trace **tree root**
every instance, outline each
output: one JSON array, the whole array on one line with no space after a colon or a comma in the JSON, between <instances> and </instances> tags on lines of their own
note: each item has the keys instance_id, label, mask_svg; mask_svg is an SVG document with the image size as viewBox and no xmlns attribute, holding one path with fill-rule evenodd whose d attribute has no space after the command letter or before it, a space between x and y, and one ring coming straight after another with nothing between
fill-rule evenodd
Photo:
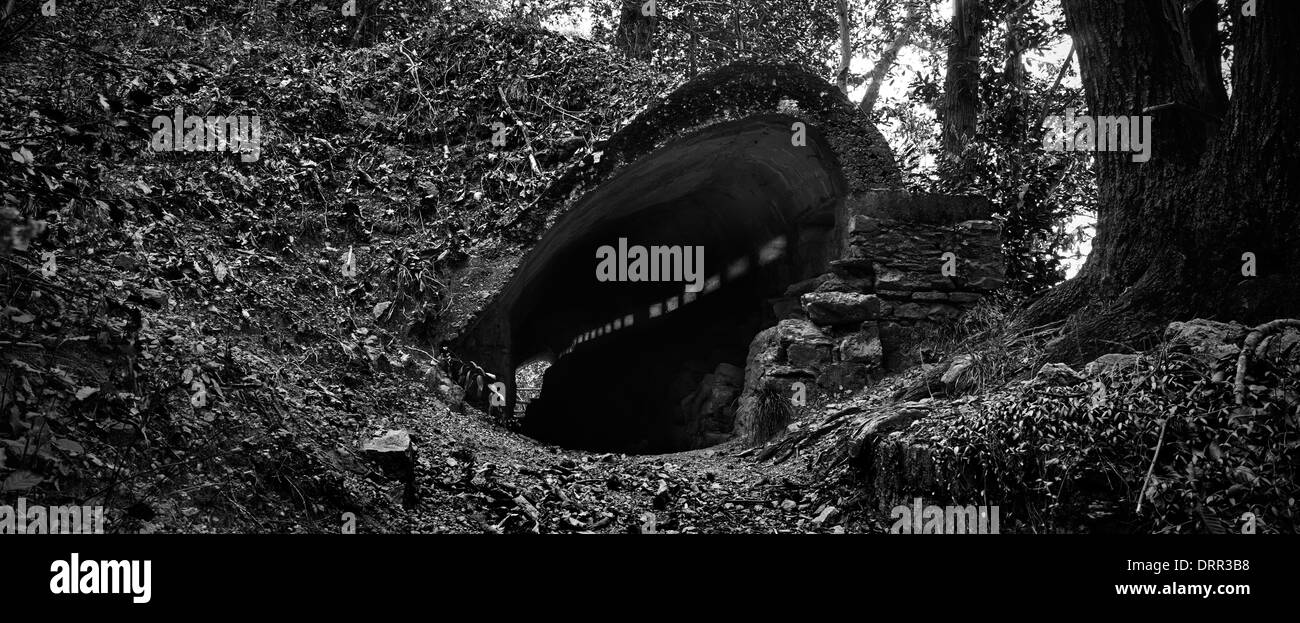
<instances>
[{"instance_id":1,"label":"tree root","mask_svg":"<svg viewBox=\"0 0 1300 623\"><path fill-rule=\"evenodd\" d=\"M1260 346L1263 339L1288 327L1300 328L1300 320L1294 319L1279 319L1257 326L1249 333L1244 342L1237 363L1234 390L1237 405L1241 405L1245 402L1246 390L1245 377L1250 358Z\"/></svg>"}]
</instances>

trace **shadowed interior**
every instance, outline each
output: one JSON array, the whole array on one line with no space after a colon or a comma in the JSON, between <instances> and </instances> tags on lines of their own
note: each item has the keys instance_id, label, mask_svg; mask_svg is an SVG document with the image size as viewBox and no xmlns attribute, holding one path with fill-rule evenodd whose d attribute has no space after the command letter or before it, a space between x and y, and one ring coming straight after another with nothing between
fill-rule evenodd
<instances>
[{"instance_id":1,"label":"shadowed interior","mask_svg":"<svg viewBox=\"0 0 1300 623\"><path fill-rule=\"evenodd\" d=\"M806 145L791 145L793 117L770 115L717 125L663 148L633 164L581 200L553 226L523 262L500 300L507 317L511 369L541 356L557 358L546 373L540 397L529 403L524 431L544 441L591 450L654 453L687 449L711 443L727 432L716 423L693 421L681 403L699 390L701 380L723 362L743 369L749 344L756 332L775 323L769 299L780 297L789 284L824 272L828 261L838 255L838 210L846 187L834 157L814 128L808 128ZM692 299L682 282L603 282L597 279L597 249L604 244L617 248L621 237L630 245L704 247L703 276L713 281Z\"/></svg>"}]
</instances>

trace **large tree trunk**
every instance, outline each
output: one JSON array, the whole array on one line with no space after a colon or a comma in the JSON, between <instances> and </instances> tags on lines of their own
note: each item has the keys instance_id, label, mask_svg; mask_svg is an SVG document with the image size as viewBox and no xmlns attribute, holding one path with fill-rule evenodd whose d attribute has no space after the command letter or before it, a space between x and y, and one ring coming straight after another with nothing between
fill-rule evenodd
<instances>
[{"instance_id":1,"label":"large tree trunk","mask_svg":"<svg viewBox=\"0 0 1300 623\"><path fill-rule=\"evenodd\" d=\"M644 60L650 60L653 55L653 40L655 16L646 14L643 10L646 0L622 0L619 23L615 35L615 45L628 56Z\"/></svg>"},{"instance_id":2,"label":"large tree trunk","mask_svg":"<svg viewBox=\"0 0 1300 623\"><path fill-rule=\"evenodd\" d=\"M1185 15L1180 0L1113 2L1063 0L1076 48L1091 115L1153 115L1152 158L1146 163L1133 163L1129 152L1097 154L1098 217L1093 249L1078 277L1059 286L1030 308L1027 321L1036 324L1068 316L1065 335L1049 346L1049 357L1074 362L1155 338L1164 322L1198 316L1253 323L1300 312L1300 172L1295 151L1300 147L1300 123L1292 110L1300 94L1300 74L1291 38L1300 26L1300 2L1260 2L1257 17L1236 16L1232 99L1222 100L1219 84L1217 38L1207 36L1203 15ZM1243 253L1254 253L1259 276L1243 276Z\"/></svg>"},{"instance_id":3,"label":"large tree trunk","mask_svg":"<svg viewBox=\"0 0 1300 623\"><path fill-rule=\"evenodd\" d=\"M984 28L979 0L953 0L954 11L951 26L951 37L948 49L944 97L940 114L942 125L942 148L945 153L955 158L960 154L965 144L976 132L979 107L980 47Z\"/></svg>"}]
</instances>

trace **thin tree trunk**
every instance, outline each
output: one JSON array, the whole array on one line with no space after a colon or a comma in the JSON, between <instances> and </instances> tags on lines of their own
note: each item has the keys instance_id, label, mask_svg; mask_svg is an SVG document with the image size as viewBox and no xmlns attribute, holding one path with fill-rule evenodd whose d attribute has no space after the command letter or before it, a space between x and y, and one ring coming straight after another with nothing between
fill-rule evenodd
<instances>
[{"instance_id":1,"label":"thin tree trunk","mask_svg":"<svg viewBox=\"0 0 1300 623\"><path fill-rule=\"evenodd\" d=\"M627 56L644 60L650 60L653 55L653 43L655 16L645 14L642 8L646 0L622 0L619 21L615 36L615 45Z\"/></svg>"},{"instance_id":2,"label":"thin tree trunk","mask_svg":"<svg viewBox=\"0 0 1300 623\"><path fill-rule=\"evenodd\" d=\"M872 70L868 75L868 88L859 104L859 109L869 116L873 111L878 100L881 87L885 79L894 66L902 49L908 45L920 25L921 20L917 10L917 4L911 4L904 22L895 38L877 61Z\"/></svg>"},{"instance_id":3,"label":"thin tree trunk","mask_svg":"<svg viewBox=\"0 0 1300 623\"><path fill-rule=\"evenodd\" d=\"M850 64L852 57L848 5L848 0L837 0L837 17L839 24L840 64L836 74L836 83L843 94L848 95L848 76Z\"/></svg>"},{"instance_id":4,"label":"thin tree trunk","mask_svg":"<svg viewBox=\"0 0 1300 623\"><path fill-rule=\"evenodd\" d=\"M948 52L944 98L941 112L942 126L941 144L943 151L954 159L959 157L965 144L976 133L979 108L980 46L984 28L979 0L953 0L954 11L951 28L952 32Z\"/></svg>"},{"instance_id":5,"label":"thin tree trunk","mask_svg":"<svg viewBox=\"0 0 1300 623\"><path fill-rule=\"evenodd\" d=\"M734 51L733 58L739 58L744 51L744 41L741 15L740 0L733 0L732 12L734 27Z\"/></svg>"},{"instance_id":6,"label":"thin tree trunk","mask_svg":"<svg viewBox=\"0 0 1300 623\"><path fill-rule=\"evenodd\" d=\"M351 47L358 47L372 43L375 39L376 15L385 0L357 0L357 23L352 35Z\"/></svg>"},{"instance_id":7,"label":"thin tree trunk","mask_svg":"<svg viewBox=\"0 0 1300 623\"><path fill-rule=\"evenodd\" d=\"M698 72L697 62L698 32L698 22L693 13L689 15L690 29L690 33L688 55L689 78L695 77Z\"/></svg>"}]
</instances>

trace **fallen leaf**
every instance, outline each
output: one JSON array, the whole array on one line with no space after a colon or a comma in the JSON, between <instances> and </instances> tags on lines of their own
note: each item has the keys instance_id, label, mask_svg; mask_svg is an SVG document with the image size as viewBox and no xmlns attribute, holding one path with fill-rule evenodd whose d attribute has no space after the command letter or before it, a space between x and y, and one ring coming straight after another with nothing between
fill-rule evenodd
<instances>
[{"instance_id":1,"label":"fallen leaf","mask_svg":"<svg viewBox=\"0 0 1300 623\"><path fill-rule=\"evenodd\" d=\"M60 438L53 441L53 445L67 453L73 455L84 454L84 447L80 442L68 439Z\"/></svg>"},{"instance_id":2,"label":"fallen leaf","mask_svg":"<svg viewBox=\"0 0 1300 623\"><path fill-rule=\"evenodd\" d=\"M43 476L28 470L19 470L9 475L0 486L0 491L25 491L35 486L44 480Z\"/></svg>"},{"instance_id":3,"label":"fallen leaf","mask_svg":"<svg viewBox=\"0 0 1300 623\"><path fill-rule=\"evenodd\" d=\"M86 386L79 389L76 393L76 399L80 401L80 400L84 400L90 396L98 392L100 388L90 387Z\"/></svg>"}]
</instances>

